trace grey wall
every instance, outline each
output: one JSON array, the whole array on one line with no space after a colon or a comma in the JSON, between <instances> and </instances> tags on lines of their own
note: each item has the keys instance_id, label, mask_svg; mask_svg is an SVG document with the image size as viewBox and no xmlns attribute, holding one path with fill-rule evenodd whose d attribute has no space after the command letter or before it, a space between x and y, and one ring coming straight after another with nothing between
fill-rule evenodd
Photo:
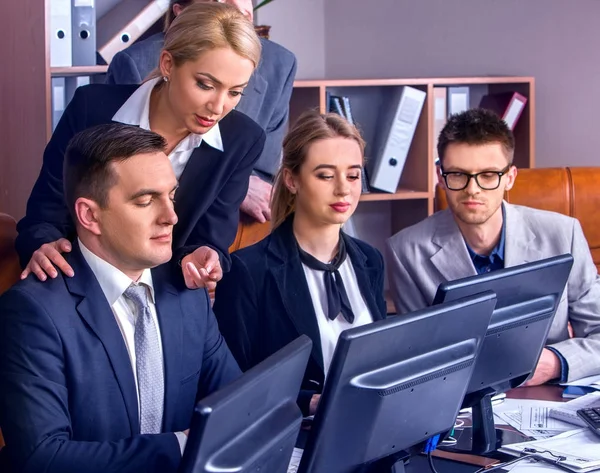
<instances>
[{"instance_id":1,"label":"grey wall","mask_svg":"<svg viewBox=\"0 0 600 473\"><path fill-rule=\"evenodd\" d=\"M536 97L537 137L536 166L541 167L572 165L600 165L600 135L598 131L600 104L600 64L598 50L600 46L600 0L380 0L373 2L354 0L325 0L326 77L331 78L362 78L503 75L530 75L536 77Z\"/></svg>"},{"instance_id":2,"label":"grey wall","mask_svg":"<svg viewBox=\"0 0 600 473\"><path fill-rule=\"evenodd\" d=\"M270 38L284 46L295 53L298 61L297 79L320 79L325 77L325 29L324 6L329 0L277 0L257 11L255 23L260 24L272 25Z\"/></svg>"}]
</instances>

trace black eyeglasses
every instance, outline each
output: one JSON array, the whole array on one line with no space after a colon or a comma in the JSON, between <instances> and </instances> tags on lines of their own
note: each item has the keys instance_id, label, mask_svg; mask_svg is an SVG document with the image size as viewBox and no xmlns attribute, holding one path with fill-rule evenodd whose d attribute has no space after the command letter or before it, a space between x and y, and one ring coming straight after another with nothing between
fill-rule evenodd
<instances>
[{"instance_id":1,"label":"black eyeglasses","mask_svg":"<svg viewBox=\"0 0 600 473\"><path fill-rule=\"evenodd\" d=\"M507 167L500 171L485 171L473 174L461 172L444 172L443 170L441 174L444 179L446 186L449 190L457 191L464 190L469 184L471 178L474 178L478 186L483 190L494 190L498 188L500 184L502 176L506 174L508 170L513 166L510 163Z\"/></svg>"}]
</instances>

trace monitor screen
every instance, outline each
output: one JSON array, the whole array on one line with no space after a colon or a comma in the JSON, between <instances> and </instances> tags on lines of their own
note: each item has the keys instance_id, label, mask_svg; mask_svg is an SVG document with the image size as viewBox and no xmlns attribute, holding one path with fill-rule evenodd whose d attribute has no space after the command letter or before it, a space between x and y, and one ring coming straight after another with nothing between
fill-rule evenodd
<instances>
[{"instance_id":1,"label":"monitor screen","mask_svg":"<svg viewBox=\"0 0 600 473\"><path fill-rule=\"evenodd\" d=\"M199 401L194 412L190 432L179 473L212 473L225 472L248 473L253 472L286 473L302 421L302 414L296 402L312 346L310 338L303 335L246 372L231 384Z\"/></svg>"},{"instance_id":2,"label":"monitor screen","mask_svg":"<svg viewBox=\"0 0 600 473\"><path fill-rule=\"evenodd\" d=\"M402 456L402 452L436 434L450 430L453 426L464 395L495 304L495 295L490 292L476 296L376 322L342 332L338 341L324 388L299 468L300 473L346 473L358 471L378 471L386 464L392 464Z\"/></svg>"},{"instance_id":3,"label":"monitor screen","mask_svg":"<svg viewBox=\"0 0 600 473\"><path fill-rule=\"evenodd\" d=\"M440 284L433 303L443 303L490 290L497 294L497 303L463 403L463 407L473 407L473 433L472 446L468 449L475 453L491 452L497 447L490 398L494 394L503 392L523 384L534 371L548 335L557 308L559 304L573 264L573 256L566 254Z\"/></svg>"},{"instance_id":4,"label":"monitor screen","mask_svg":"<svg viewBox=\"0 0 600 473\"><path fill-rule=\"evenodd\" d=\"M563 255L440 284L434 299L434 304L451 301L490 290L497 294L497 303L490 322L482 350L477 362L467 393L472 394L481 391L493 393L504 391L522 384L534 369L544 345L557 307L559 303L569 276L573 260L572 255ZM467 401L476 397L468 396Z\"/></svg>"}]
</instances>

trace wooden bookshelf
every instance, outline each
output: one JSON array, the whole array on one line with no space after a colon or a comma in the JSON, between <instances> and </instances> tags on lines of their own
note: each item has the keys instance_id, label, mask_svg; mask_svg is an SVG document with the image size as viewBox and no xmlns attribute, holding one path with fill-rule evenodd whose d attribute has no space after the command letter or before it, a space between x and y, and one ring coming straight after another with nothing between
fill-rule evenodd
<instances>
[{"instance_id":1,"label":"wooden bookshelf","mask_svg":"<svg viewBox=\"0 0 600 473\"><path fill-rule=\"evenodd\" d=\"M484 94L511 91L518 92L527 97L528 102L514 130L516 144L515 163L519 168L530 168L535 166L535 81L533 77L509 76L467 77L416 78L345 80L295 80L290 106L290 125L294 122L303 111L310 109L326 110L326 93L349 97L353 116L367 143L366 156L368 160L373 152L371 148L377 134L378 118L382 116L383 107L389 106L386 100L394 88L410 86L426 91L426 98L396 193L379 192L375 189L361 196L361 202L353 218L358 236L383 251L385 240L400 230L425 218L434 212L435 181L434 150L434 87L467 86L470 92L470 107L476 107Z\"/></svg>"},{"instance_id":2,"label":"wooden bookshelf","mask_svg":"<svg viewBox=\"0 0 600 473\"><path fill-rule=\"evenodd\" d=\"M98 65L96 66L83 66L61 67L51 67L50 70L51 77L67 77L88 76L106 73L108 69L108 65Z\"/></svg>"}]
</instances>

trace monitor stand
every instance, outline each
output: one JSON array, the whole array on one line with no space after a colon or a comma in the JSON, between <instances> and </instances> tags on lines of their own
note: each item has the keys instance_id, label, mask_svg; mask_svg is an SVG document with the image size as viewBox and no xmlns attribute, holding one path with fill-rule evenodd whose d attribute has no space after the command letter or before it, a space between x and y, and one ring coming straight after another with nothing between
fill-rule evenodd
<instances>
[{"instance_id":1,"label":"monitor stand","mask_svg":"<svg viewBox=\"0 0 600 473\"><path fill-rule=\"evenodd\" d=\"M401 451L394 454L371 463L361 470L361 473L405 473L405 464L410 458L410 453L406 451Z\"/></svg>"},{"instance_id":2,"label":"monitor stand","mask_svg":"<svg viewBox=\"0 0 600 473\"><path fill-rule=\"evenodd\" d=\"M479 402L472 406L472 427L468 427L456 429L453 436L458 441L455 445L438 447L442 450L457 453L463 453L479 455L484 454L488 454L496 451L504 444L516 443L529 440L531 439L517 432L495 428L491 399L492 395L488 394L482 398Z\"/></svg>"}]
</instances>

